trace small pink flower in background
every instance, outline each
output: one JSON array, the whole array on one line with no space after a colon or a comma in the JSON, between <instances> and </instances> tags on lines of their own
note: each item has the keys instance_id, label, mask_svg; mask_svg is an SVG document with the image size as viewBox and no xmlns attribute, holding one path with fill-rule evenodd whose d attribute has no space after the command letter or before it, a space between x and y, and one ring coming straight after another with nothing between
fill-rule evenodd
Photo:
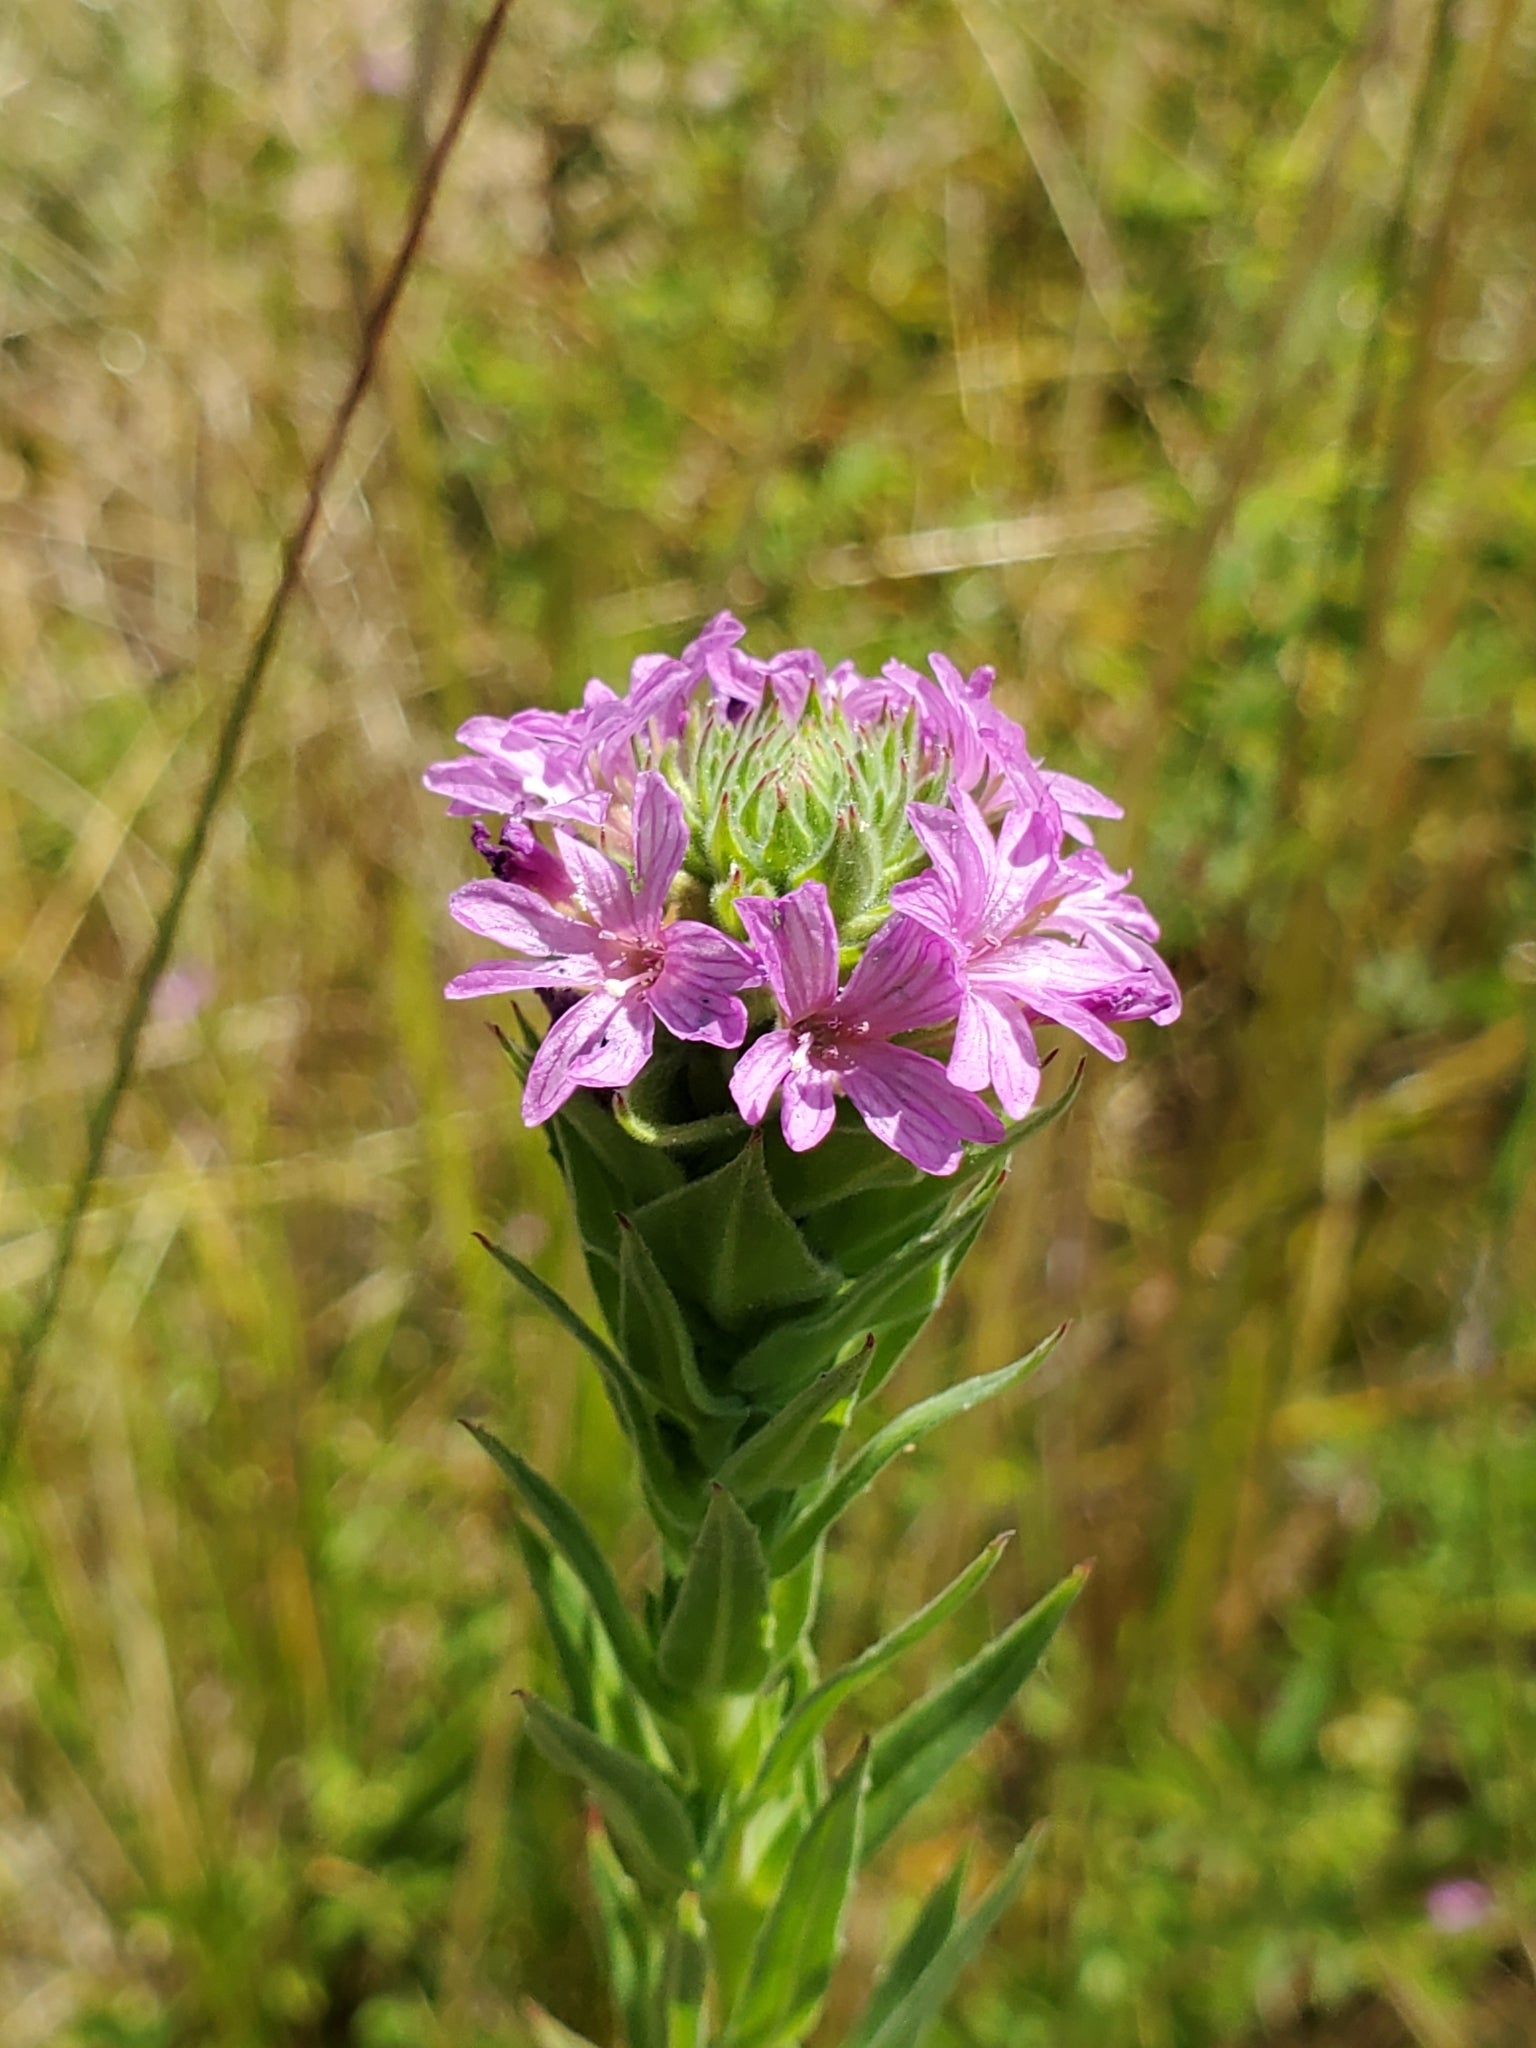
<instances>
[{"instance_id":1,"label":"small pink flower in background","mask_svg":"<svg viewBox=\"0 0 1536 2048\"><path fill-rule=\"evenodd\" d=\"M1485 1884L1471 1877L1440 1881L1428 1889L1424 1896L1425 1913L1432 1926L1442 1933L1454 1934L1472 1931L1487 1921L1495 1907L1494 1895Z\"/></svg>"},{"instance_id":2,"label":"small pink flower in background","mask_svg":"<svg viewBox=\"0 0 1536 2048\"><path fill-rule=\"evenodd\" d=\"M738 992L761 979L751 951L719 931L686 919L662 924L669 890L688 846L681 801L657 773L638 778L634 808L635 871L558 829L554 837L580 917L566 916L527 884L493 879L469 884L455 893L449 908L459 924L526 957L517 961L483 963L456 977L445 992L454 999L527 989L586 991L553 1022L534 1058L524 1093L523 1118L531 1126L545 1122L579 1086L619 1089L634 1080L650 1057L657 1018L677 1037L729 1048L742 1044L748 1021Z\"/></svg>"},{"instance_id":3,"label":"small pink flower in background","mask_svg":"<svg viewBox=\"0 0 1536 2048\"><path fill-rule=\"evenodd\" d=\"M151 1015L157 1022L181 1024L194 1021L213 995L216 983L212 969L202 962L189 961L169 969L156 983L151 1000Z\"/></svg>"},{"instance_id":4,"label":"small pink flower in background","mask_svg":"<svg viewBox=\"0 0 1536 2048\"><path fill-rule=\"evenodd\" d=\"M993 1143L1003 1135L1001 1123L977 1098L952 1085L938 1060L890 1041L899 1035L947 1022L955 1013L959 992L953 962L944 942L908 918L895 917L876 934L840 995L838 935L824 885L809 881L780 899L742 897L737 906L762 963L784 1023L759 1039L741 1056L731 1080L731 1092L746 1122L761 1123L776 1092L782 1091L781 1126L790 1149L805 1152L821 1142L833 1126L838 1092L846 1094L875 1136L925 1172L942 1176L956 1170L964 1142Z\"/></svg>"}]
</instances>

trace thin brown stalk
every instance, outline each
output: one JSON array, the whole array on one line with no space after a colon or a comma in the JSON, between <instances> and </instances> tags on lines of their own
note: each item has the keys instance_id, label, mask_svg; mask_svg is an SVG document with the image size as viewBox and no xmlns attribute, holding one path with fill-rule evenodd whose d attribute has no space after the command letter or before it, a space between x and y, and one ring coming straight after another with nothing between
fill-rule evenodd
<instances>
[{"instance_id":1,"label":"thin brown stalk","mask_svg":"<svg viewBox=\"0 0 1536 2048\"><path fill-rule=\"evenodd\" d=\"M213 820L229 787L286 615L298 588L323 501L363 399L375 379L383 343L422 242L448 164L482 84L513 0L495 0L466 60L448 117L418 180L404 232L365 322L354 369L323 445L310 470L302 509L285 545L276 585L223 719L213 759L194 818L178 857L172 888L135 981L117 1038L113 1070L89 1120L84 1160L73 1183L45 1283L17 1341L0 1430L0 1481L6 1476L20 1438L27 1402L49 1336L57 1318L80 1234L121 1106L131 1085L154 990L171 957L190 890L204 857Z\"/></svg>"}]
</instances>

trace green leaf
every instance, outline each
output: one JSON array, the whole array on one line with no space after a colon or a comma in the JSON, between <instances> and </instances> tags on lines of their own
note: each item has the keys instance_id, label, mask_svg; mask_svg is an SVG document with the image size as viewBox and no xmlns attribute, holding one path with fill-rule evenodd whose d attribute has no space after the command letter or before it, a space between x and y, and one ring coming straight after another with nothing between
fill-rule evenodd
<instances>
[{"instance_id":1,"label":"green leaf","mask_svg":"<svg viewBox=\"0 0 1536 2048\"><path fill-rule=\"evenodd\" d=\"M480 1232L475 1232L475 1237L499 1265L523 1286L589 1353L607 1375L623 1375L623 1363L611 1347L554 1288L528 1266Z\"/></svg>"},{"instance_id":2,"label":"green leaf","mask_svg":"<svg viewBox=\"0 0 1536 2048\"><path fill-rule=\"evenodd\" d=\"M733 1368L732 1381L746 1395L772 1394L777 1400L794 1391L837 1360L847 1347L894 1317L912 1314L914 1304L907 1297L915 1279L923 1302L932 1305L929 1269L937 1266L948 1250L975 1225L968 1206L850 1285L820 1309L777 1327L744 1355Z\"/></svg>"},{"instance_id":3,"label":"green leaf","mask_svg":"<svg viewBox=\"0 0 1536 2048\"><path fill-rule=\"evenodd\" d=\"M728 1490L716 1484L674 1604L661 1636L657 1657L663 1678L678 1691L691 1695L750 1692L766 1675L770 1657L770 1579L758 1534Z\"/></svg>"},{"instance_id":4,"label":"green leaf","mask_svg":"<svg viewBox=\"0 0 1536 2048\"><path fill-rule=\"evenodd\" d=\"M594 1686L596 1615L573 1572L556 1557L550 1546L519 1518L513 1528L526 1572L549 1634L575 1717L596 1732L607 1733L600 1720Z\"/></svg>"},{"instance_id":5,"label":"green leaf","mask_svg":"<svg viewBox=\"0 0 1536 2048\"><path fill-rule=\"evenodd\" d=\"M1080 1092L1086 1067L1086 1058L1079 1061L1066 1088L1050 1102L1032 1111L1006 1132L1002 1140L992 1146L972 1148L977 1167L983 1169L994 1165L1024 1142L1055 1122L1071 1108Z\"/></svg>"},{"instance_id":6,"label":"green leaf","mask_svg":"<svg viewBox=\"0 0 1536 2048\"><path fill-rule=\"evenodd\" d=\"M1033 1856L1038 1835L1030 1836L971 1914L954 1927L946 1926L946 1917L952 1922L963 1870L958 1867L932 1897L891 1967L876 1988L864 2017L844 2048L919 2048L929 2027L937 2019L964 1970L976 1956L1017 1891Z\"/></svg>"},{"instance_id":7,"label":"green leaf","mask_svg":"<svg viewBox=\"0 0 1536 2048\"><path fill-rule=\"evenodd\" d=\"M617 1197L613 1207L631 1211L683 1184L685 1176L680 1166L662 1151L636 1140L622 1129L609 1110L588 1091L579 1089L562 1107L553 1121L561 1136L574 1134L607 1176Z\"/></svg>"},{"instance_id":8,"label":"green leaf","mask_svg":"<svg viewBox=\"0 0 1536 2048\"><path fill-rule=\"evenodd\" d=\"M709 1953L708 1935L697 1894L689 1891L679 1900L668 1937L665 1967L666 2048L706 2048Z\"/></svg>"},{"instance_id":9,"label":"green leaf","mask_svg":"<svg viewBox=\"0 0 1536 2048\"><path fill-rule=\"evenodd\" d=\"M585 1521L560 1491L490 1433L469 1420L463 1425L488 1453L528 1507L538 1516L590 1599L622 1670L645 1698L654 1702L657 1696L656 1676L650 1654L623 1602L611 1572Z\"/></svg>"},{"instance_id":10,"label":"green leaf","mask_svg":"<svg viewBox=\"0 0 1536 2048\"><path fill-rule=\"evenodd\" d=\"M642 1235L627 1218L620 1216L620 1272L619 1337L625 1358L653 1400L690 1430L702 1420L742 1414L742 1403L711 1391L700 1376L692 1339L676 1300Z\"/></svg>"},{"instance_id":11,"label":"green leaf","mask_svg":"<svg viewBox=\"0 0 1536 2048\"><path fill-rule=\"evenodd\" d=\"M755 1135L725 1166L637 1211L634 1222L673 1289L698 1303L722 1329L735 1330L767 1314L824 1298L838 1282L838 1275L811 1256L793 1222L776 1200L764 1165L762 1140Z\"/></svg>"},{"instance_id":12,"label":"green leaf","mask_svg":"<svg viewBox=\"0 0 1536 2048\"><path fill-rule=\"evenodd\" d=\"M847 1418L828 1420L838 1408L853 1396L868 1364L868 1346L822 1375L727 1457L717 1476L741 1500L751 1503L772 1490L806 1484L823 1475L847 1424Z\"/></svg>"},{"instance_id":13,"label":"green leaf","mask_svg":"<svg viewBox=\"0 0 1536 2048\"><path fill-rule=\"evenodd\" d=\"M777 1896L755 1942L746 1983L726 2031L726 2048L775 2048L798 2037L814 2023L824 1999L839 1950L843 1917L854 1870L859 1862L861 1827L870 1764L867 1741L831 1790L794 1850Z\"/></svg>"},{"instance_id":14,"label":"green leaf","mask_svg":"<svg viewBox=\"0 0 1536 2048\"><path fill-rule=\"evenodd\" d=\"M832 1479L824 1491L787 1528L773 1546L771 1563L776 1578L794 1568L838 1517L860 1496L892 1459L944 1423L1015 1386L1034 1372L1064 1335L1065 1324L1027 1354L991 1374L977 1375L912 1406L869 1438Z\"/></svg>"},{"instance_id":15,"label":"green leaf","mask_svg":"<svg viewBox=\"0 0 1536 2048\"><path fill-rule=\"evenodd\" d=\"M921 1979L946 1946L957 1918L970 1853L966 1850L930 1894L904 1940L875 1985L856 2030L844 2048L868 2048L888 2023L908 2010Z\"/></svg>"},{"instance_id":16,"label":"green leaf","mask_svg":"<svg viewBox=\"0 0 1536 2048\"><path fill-rule=\"evenodd\" d=\"M524 1999L521 2004L521 2014L532 2043L532 2048L595 2048L585 2036L579 2035L559 2021L532 2000Z\"/></svg>"},{"instance_id":17,"label":"green leaf","mask_svg":"<svg viewBox=\"0 0 1536 2048\"><path fill-rule=\"evenodd\" d=\"M651 1914L617 1856L607 1832L590 1820L586 1840L588 1872L600 1927L610 1995L623 2019L623 2036L628 2048L664 2048L659 2009L664 1963L663 1948Z\"/></svg>"},{"instance_id":18,"label":"green leaf","mask_svg":"<svg viewBox=\"0 0 1536 2048\"><path fill-rule=\"evenodd\" d=\"M691 1823L678 1795L654 1767L615 1748L535 1696L524 1694L527 1731L536 1748L553 1766L585 1781L601 1812L616 1851L636 1885L653 1900L669 1902L689 1884L698 1852Z\"/></svg>"},{"instance_id":19,"label":"green leaf","mask_svg":"<svg viewBox=\"0 0 1536 2048\"><path fill-rule=\"evenodd\" d=\"M574 1717L606 1740L664 1766L667 1754L638 1692L623 1674L588 1596L571 1568L519 1517L515 1535L566 1684Z\"/></svg>"},{"instance_id":20,"label":"green leaf","mask_svg":"<svg viewBox=\"0 0 1536 2048\"><path fill-rule=\"evenodd\" d=\"M875 1739L864 1851L872 1855L912 1808L994 1725L1036 1666L1088 1575L1081 1566L939 1687L907 1709Z\"/></svg>"},{"instance_id":21,"label":"green leaf","mask_svg":"<svg viewBox=\"0 0 1536 2048\"><path fill-rule=\"evenodd\" d=\"M1007 1531L997 1537L932 1600L810 1693L795 1707L778 1732L744 1804L744 1811L751 1812L786 1787L801 1759L840 1705L949 1618L988 1579L1012 1534Z\"/></svg>"},{"instance_id":22,"label":"green leaf","mask_svg":"<svg viewBox=\"0 0 1536 2048\"><path fill-rule=\"evenodd\" d=\"M838 1123L819 1146L801 1154L790 1150L775 1127L769 1127L765 1140L769 1172L778 1200L793 1217L801 1219L869 1188L919 1187L927 1184L928 1177L874 1137L850 1111L843 1112L850 1120Z\"/></svg>"}]
</instances>

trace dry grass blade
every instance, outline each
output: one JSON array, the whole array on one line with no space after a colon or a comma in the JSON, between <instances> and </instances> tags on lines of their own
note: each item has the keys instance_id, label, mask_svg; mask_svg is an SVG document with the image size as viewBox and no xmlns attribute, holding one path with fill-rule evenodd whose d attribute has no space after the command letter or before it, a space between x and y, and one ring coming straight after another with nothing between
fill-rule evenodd
<instances>
[{"instance_id":1,"label":"dry grass blade","mask_svg":"<svg viewBox=\"0 0 1536 2048\"><path fill-rule=\"evenodd\" d=\"M299 583L325 496L362 400L374 379L382 346L424 235L448 163L486 73L512 1L495 0L465 64L444 128L421 173L401 242L368 314L354 369L322 449L311 468L301 512L285 546L277 584L222 723L211 769L176 867L172 888L132 991L118 1037L113 1072L90 1117L84 1162L74 1183L44 1288L17 1344L0 1429L0 1480L7 1474L19 1440L29 1393L63 1296L79 1233L120 1107L130 1086L155 987L169 962L191 886L202 861L213 819L228 789L287 612Z\"/></svg>"}]
</instances>

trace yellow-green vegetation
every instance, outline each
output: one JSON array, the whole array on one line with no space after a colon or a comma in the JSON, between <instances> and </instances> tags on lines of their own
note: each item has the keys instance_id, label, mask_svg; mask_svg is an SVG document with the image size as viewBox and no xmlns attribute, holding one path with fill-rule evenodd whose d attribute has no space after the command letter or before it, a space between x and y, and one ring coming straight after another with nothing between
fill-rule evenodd
<instances>
[{"instance_id":1,"label":"yellow-green vegetation","mask_svg":"<svg viewBox=\"0 0 1536 2048\"><path fill-rule=\"evenodd\" d=\"M439 999L470 953L442 904L474 862L417 777L468 711L560 700L730 603L757 646L996 662L1037 746L1128 804L1103 841L1161 915L1189 1004L1029 1151L905 1390L1003 1364L1069 1314L1075 1327L1026 1396L920 1448L848 1522L831 1562L833 1648L851 1653L1016 1524L986 1599L1005 1618L1085 1555L1098 1567L1048 1673L968 1770L881 1854L819 2044L832 2048L878 1953L967 1834L979 1885L1037 1816L1052 1822L1034 1871L934 2042L945 2048L1481 2047L1536 2039L1536 1112L1530 1107L1536 766L1536 18L1515 0L1075 4L1075 0L520 0L352 444L156 1010L0 1513L0 2033L8 2048L522 2044L521 1993L608 2043L573 1800L523 1743L512 1687L549 1678L496 1472L454 1418L476 1415L564 1485L638 1575L633 1483L589 1367L471 1239L477 1226L584 1300L554 1175L483 1020ZM16 1330L44 1275L82 1131L286 529L475 15L461 0L159 7L150 0L30 0L0 25L0 1128L0 1314ZM904 1670L848 1710L845 1744L911 1694ZM986 1629L980 1614L922 1656L959 1662Z\"/></svg>"}]
</instances>

